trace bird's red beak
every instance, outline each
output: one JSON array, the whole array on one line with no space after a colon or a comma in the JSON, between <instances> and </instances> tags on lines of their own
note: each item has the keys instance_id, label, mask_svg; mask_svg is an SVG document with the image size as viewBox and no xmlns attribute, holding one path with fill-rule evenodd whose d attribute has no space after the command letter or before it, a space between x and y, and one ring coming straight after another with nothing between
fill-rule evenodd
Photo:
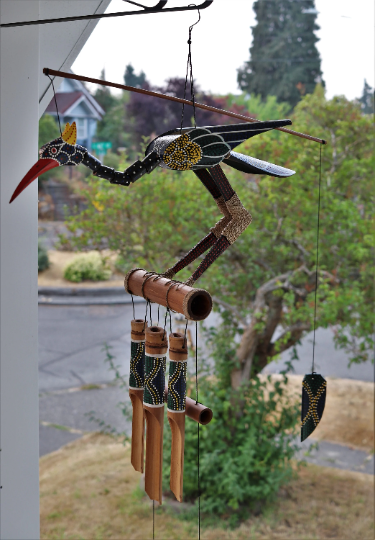
<instances>
[{"instance_id":1,"label":"bird's red beak","mask_svg":"<svg viewBox=\"0 0 375 540\"><path fill-rule=\"evenodd\" d=\"M45 159L41 159L35 164L33 166L20 182L14 192L9 202L11 203L30 183L42 174L55 167L59 167L59 163L53 159Z\"/></svg>"}]
</instances>

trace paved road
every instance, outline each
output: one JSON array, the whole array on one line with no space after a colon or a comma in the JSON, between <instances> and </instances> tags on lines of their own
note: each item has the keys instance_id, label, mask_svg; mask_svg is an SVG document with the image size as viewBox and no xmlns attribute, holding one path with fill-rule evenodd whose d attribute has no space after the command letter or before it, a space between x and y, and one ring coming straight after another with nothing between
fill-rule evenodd
<instances>
[{"instance_id":1,"label":"paved road","mask_svg":"<svg viewBox=\"0 0 375 540\"><path fill-rule=\"evenodd\" d=\"M117 386L112 385L113 375L105 361L106 355L103 349L105 343L110 346L114 361L127 380L129 371L130 321L133 317L131 305L81 305L71 306L39 305L39 347L40 413L40 449L41 455L57 449L85 432L97 429L97 424L90 420L88 413L93 410L93 416L114 427L120 432L129 431L129 424L118 406L119 402L128 400L127 392ZM369 364L357 365L347 368L347 357L341 351L335 351L330 331L321 330L317 331L316 367L323 375L373 381L373 366ZM369 459L366 453L327 443L321 443L319 452L313 453L307 460L330 466L350 467L354 470L373 471L373 457ZM295 372L302 374L309 371L311 363L311 337L307 337L298 349L300 361L295 363ZM267 366L267 372L278 372L289 357L288 351L280 360ZM144 317L145 304L136 304L136 318ZM206 323L215 324L215 314ZM301 447L301 457L305 451L305 447ZM157 316L155 307L153 317Z\"/></svg>"}]
</instances>

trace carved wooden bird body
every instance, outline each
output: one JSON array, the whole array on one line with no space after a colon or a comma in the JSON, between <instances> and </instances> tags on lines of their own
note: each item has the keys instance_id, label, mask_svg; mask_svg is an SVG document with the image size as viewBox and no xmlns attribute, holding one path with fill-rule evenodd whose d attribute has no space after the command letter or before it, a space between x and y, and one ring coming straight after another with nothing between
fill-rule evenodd
<instances>
[{"instance_id":1,"label":"carved wooden bird body","mask_svg":"<svg viewBox=\"0 0 375 540\"><path fill-rule=\"evenodd\" d=\"M157 166L176 171L192 170L212 195L223 217L211 230L209 234L172 267L165 271L162 275L172 279L174 275L206 251L211 248L197 269L186 283L192 285L214 261L232 244L251 222L251 217L248 211L243 207L220 166L222 162L240 171L250 174L263 174L279 177L290 177L295 171L233 151L234 148L253 136L291 124L290 120L269 121L218 126L190 127L168 131L155 138L148 146L143 161L138 160L122 172L104 165L82 146L76 144L77 132L75 123L67 124L61 136L43 146L39 152L40 159L29 171L16 188L10 200L11 203L35 178L55 167L62 166L73 166L82 164L91 169L94 175L119 185L128 186L146 174L152 172Z\"/></svg>"}]
</instances>

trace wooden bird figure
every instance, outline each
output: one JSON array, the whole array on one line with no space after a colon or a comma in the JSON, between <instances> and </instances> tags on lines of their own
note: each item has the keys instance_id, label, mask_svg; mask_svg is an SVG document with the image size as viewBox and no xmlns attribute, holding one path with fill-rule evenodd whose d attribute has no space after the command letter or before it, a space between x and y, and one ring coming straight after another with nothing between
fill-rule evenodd
<instances>
[{"instance_id":1,"label":"wooden bird figure","mask_svg":"<svg viewBox=\"0 0 375 540\"><path fill-rule=\"evenodd\" d=\"M214 198L223 217L200 242L175 264L161 275L171 279L181 270L210 248L210 250L186 283L191 286L215 260L235 241L251 222L251 215L244 207L234 191L220 166L221 161L240 171L250 174L263 174L279 177L290 177L295 171L235 152L234 148L249 138L273 129L290 125L291 120L270 121L217 126L191 127L171 130L155 138L147 147L145 158L134 163L123 172L105 166L82 146L76 144L77 132L75 123L67 124L61 136L43 146L39 151L40 159L29 171L16 188L9 202L11 202L34 180L40 175L57 166L73 166L82 164L91 169L94 175L107 180L113 184L127 186L139 179L146 173L150 173L158 166L168 169L181 171L192 170Z\"/></svg>"}]
</instances>

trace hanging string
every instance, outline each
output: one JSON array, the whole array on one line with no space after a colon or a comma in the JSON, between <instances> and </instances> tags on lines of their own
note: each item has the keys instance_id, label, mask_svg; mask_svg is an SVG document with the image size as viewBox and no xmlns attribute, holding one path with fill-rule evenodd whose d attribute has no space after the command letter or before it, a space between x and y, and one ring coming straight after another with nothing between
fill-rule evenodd
<instances>
[{"instance_id":1,"label":"hanging string","mask_svg":"<svg viewBox=\"0 0 375 540\"><path fill-rule=\"evenodd\" d=\"M155 502L153 499L153 537L152 535L153 540L155 539Z\"/></svg>"},{"instance_id":2,"label":"hanging string","mask_svg":"<svg viewBox=\"0 0 375 540\"><path fill-rule=\"evenodd\" d=\"M191 44L192 46L192 31L194 26L200 22L201 18L200 10L198 9L199 18L198 21L189 27L189 37L188 42L189 48L187 61L185 82L184 91L184 101L186 98L186 91L187 89L188 75L190 80L190 85L191 99L193 107L194 127L196 127L196 111L195 102L194 83L192 63ZM182 132L184 116L185 104L184 102L182 106L181 118L181 122L180 131ZM189 7L196 5L194 4L189 4Z\"/></svg>"},{"instance_id":3,"label":"hanging string","mask_svg":"<svg viewBox=\"0 0 375 540\"><path fill-rule=\"evenodd\" d=\"M198 421L197 426L197 459L198 493L198 540L200 540L201 536L201 521L200 500L200 494L201 496L200 487L200 425ZM198 404L198 323L196 320L195 344L195 357L196 379L196 404Z\"/></svg>"},{"instance_id":4,"label":"hanging string","mask_svg":"<svg viewBox=\"0 0 375 540\"><path fill-rule=\"evenodd\" d=\"M186 348L187 346L187 333L188 319L186 319L186 322L184 335L183 348Z\"/></svg>"},{"instance_id":5,"label":"hanging string","mask_svg":"<svg viewBox=\"0 0 375 540\"><path fill-rule=\"evenodd\" d=\"M147 312L149 300L147 300L146 303L146 309L144 321L143 331L145 330L147 321Z\"/></svg>"},{"instance_id":6,"label":"hanging string","mask_svg":"<svg viewBox=\"0 0 375 540\"><path fill-rule=\"evenodd\" d=\"M315 288L314 311L313 339L313 344L312 367L312 373L314 373L315 367L315 354L316 332L316 323L317 301L318 275L319 259L319 244L320 222L320 214L321 192L321 187L322 165L322 146L320 146L319 169L319 178L318 201L318 205L317 228L316 251L316 269Z\"/></svg>"},{"instance_id":7,"label":"hanging string","mask_svg":"<svg viewBox=\"0 0 375 540\"><path fill-rule=\"evenodd\" d=\"M47 72L46 74L49 79L50 79L52 86L54 94L54 98L56 110L58 121L60 133L61 137L62 135L62 131L61 126L60 119L59 115L57 102L55 89L53 80Z\"/></svg>"},{"instance_id":8,"label":"hanging string","mask_svg":"<svg viewBox=\"0 0 375 540\"><path fill-rule=\"evenodd\" d=\"M134 301L133 294L131 294L132 305L133 309L133 319L135 319L135 306Z\"/></svg>"},{"instance_id":9,"label":"hanging string","mask_svg":"<svg viewBox=\"0 0 375 540\"><path fill-rule=\"evenodd\" d=\"M152 321L152 306L150 300L149 302L149 306L150 316L150 320L151 326L153 326Z\"/></svg>"}]
</instances>

